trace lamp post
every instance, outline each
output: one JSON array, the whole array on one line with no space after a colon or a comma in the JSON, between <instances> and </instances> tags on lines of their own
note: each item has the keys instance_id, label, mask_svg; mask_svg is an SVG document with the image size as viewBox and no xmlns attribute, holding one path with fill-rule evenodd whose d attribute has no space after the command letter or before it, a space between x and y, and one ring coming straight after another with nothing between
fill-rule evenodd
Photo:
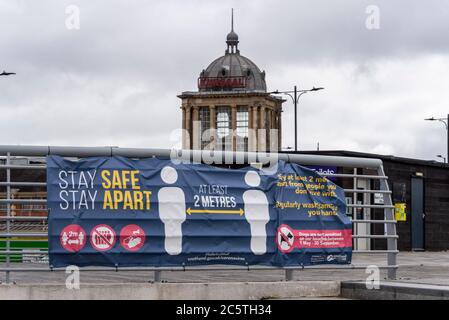
<instances>
[{"instance_id":1,"label":"lamp post","mask_svg":"<svg viewBox=\"0 0 449 320\"><path fill-rule=\"evenodd\" d=\"M438 121L443 123L445 127L447 135L447 156L446 158L443 157L444 160L445 158L445 162L446 164L446 160L449 160L449 115L448 113L447 118L435 118L433 117L424 119L424 120L429 121Z\"/></svg>"},{"instance_id":2,"label":"lamp post","mask_svg":"<svg viewBox=\"0 0 449 320\"><path fill-rule=\"evenodd\" d=\"M278 91L278 90L268 93L275 94L283 94L287 95L292 99L294 106L294 110L295 116L294 114L295 126L295 151L298 151L298 126L297 109L298 101L300 97L304 94L308 92L323 90L325 88L321 87L317 87L319 88L313 87L312 89L304 90L298 90L296 84L293 91Z\"/></svg>"},{"instance_id":3,"label":"lamp post","mask_svg":"<svg viewBox=\"0 0 449 320\"><path fill-rule=\"evenodd\" d=\"M12 72L7 72L3 70L2 74L1 72L0 75L1 76L5 76L16 75L16 73Z\"/></svg>"}]
</instances>

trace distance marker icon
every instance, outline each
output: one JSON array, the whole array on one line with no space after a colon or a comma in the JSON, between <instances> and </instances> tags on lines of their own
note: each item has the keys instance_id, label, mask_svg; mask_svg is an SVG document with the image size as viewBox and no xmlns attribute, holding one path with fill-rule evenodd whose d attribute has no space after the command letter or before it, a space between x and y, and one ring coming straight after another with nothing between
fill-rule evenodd
<instances>
[{"instance_id":1,"label":"distance marker icon","mask_svg":"<svg viewBox=\"0 0 449 320\"><path fill-rule=\"evenodd\" d=\"M83 228L76 224L72 224L67 226L61 231L60 236L60 242L62 247L66 250L70 252L77 252L81 250L85 246L86 240L86 234Z\"/></svg>"}]
</instances>

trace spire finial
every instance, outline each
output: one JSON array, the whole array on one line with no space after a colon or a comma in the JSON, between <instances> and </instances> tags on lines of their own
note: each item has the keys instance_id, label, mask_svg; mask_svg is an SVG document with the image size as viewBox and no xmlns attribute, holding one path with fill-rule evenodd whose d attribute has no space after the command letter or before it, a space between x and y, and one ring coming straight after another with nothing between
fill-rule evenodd
<instances>
[{"instance_id":1,"label":"spire finial","mask_svg":"<svg viewBox=\"0 0 449 320\"><path fill-rule=\"evenodd\" d=\"M239 51L237 47L239 42L238 37L238 36L234 31L234 24L233 13L233 9L232 7L231 14L231 29L230 33L228 33L226 40L227 46L228 46L226 51L224 52L229 53L239 53Z\"/></svg>"}]
</instances>

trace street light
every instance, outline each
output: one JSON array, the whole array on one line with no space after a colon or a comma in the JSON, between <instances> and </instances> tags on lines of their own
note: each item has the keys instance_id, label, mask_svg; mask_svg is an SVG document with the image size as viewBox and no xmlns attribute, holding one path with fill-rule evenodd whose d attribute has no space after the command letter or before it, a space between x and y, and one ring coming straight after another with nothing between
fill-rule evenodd
<instances>
[{"instance_id":1,"label":"street light","mask_svg":"<svg viewBox=\"0 0 449 320\"><path fill-rule=\"evenodd\" d=\"M13 72L7 72L3 70L2 74L1 72L0 75L0 76L4 76L15 75L17 74Z\"/></svg>"},{"instance_id":2,"label":"street light","mask_svg":"<svg viewBox=\"0 0 449 320\"><path fill-rule=\"evenodd\" d=\"M435 118L433 117L424 119L424 120L429 121L437 121L442 122L445 126L447 134L447 158L442 157L445 159L445 163L446 163L446 159L449 160L449 113L447 117L448 118Z\"/></svg>"},{"instance_id":3,"label":"street light","mask_svg":"<svg viewBox=\"0 0 449 320\"><path fill-rule=\"evenodd\" d=\"M443 159L443 163L446 163L446 158L441 155L437 155L436 157L441 158Z\"/></svg>"},{"instance_id":4,"label":"street light","mask_svg":"<svg viewBox=\"0 0 449 320\"><path fill-rule=\"evenodd\" d=\"M278 91L278 90L268 93L275 94L284 94L289 96L292 100L294 104L295 120L295 151L298 151L298 127L297 110L297 106L299 98L304 94L308 92L319 91L325 89L322 87L317 87L319 88L313 87L312 89L304 90L297 90L297 86L295 85L293 91Z\"/></svg>"}]
</instances>

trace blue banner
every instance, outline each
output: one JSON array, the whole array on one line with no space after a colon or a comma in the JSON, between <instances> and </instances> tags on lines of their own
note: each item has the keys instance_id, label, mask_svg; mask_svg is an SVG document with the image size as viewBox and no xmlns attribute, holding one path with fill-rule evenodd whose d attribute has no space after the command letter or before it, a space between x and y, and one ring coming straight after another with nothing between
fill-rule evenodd
<instances>
[{"instance_id":1,"label":"blue banner","mask_svg":"<svg viewBox=\"0 0 449 320\"><path fill-rule=\"evenodd\" d=\"M136 160L122 157L94 157L71 161L58 156L48 156L47 161L47 194L49 213L49 251L50 265L57 268L69 265L88 266L182 266L218 264L289 266L335 263L346 264L351 262L352 250L352 227L350 219L345 215L346 207L343 189L310 169L280 161L275 168L259 170L249 166L241 169L229 169L200 164L185 164L154 158Z\"/></svg>"}]
</instances>

